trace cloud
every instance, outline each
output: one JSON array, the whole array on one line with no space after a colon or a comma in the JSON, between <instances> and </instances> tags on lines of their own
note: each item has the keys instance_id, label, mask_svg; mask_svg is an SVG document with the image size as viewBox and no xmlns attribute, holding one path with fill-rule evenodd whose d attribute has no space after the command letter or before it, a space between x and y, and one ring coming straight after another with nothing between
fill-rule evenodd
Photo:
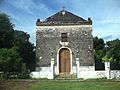
<instances>
[{"instance_id":1,"label":"cloud","mask_svg":"<svg viewBox=\"0 0 120 90\"><path fill-rule=\"evenodd\" d=\"M120 35L110 35L102 37L105 41L109 41L117 39L120 39Z\"/></svg>"},{"instance_id":2,"label":"cloud","mask_svg":"<svg viewBox=\"0 0 120 90\"><path fill-rule=\"evenodd\" d=\"M36 44L36 33L28 33L30 34L30 38L29 41L32 42L35 46Z\"/></svg>"},{"instance_id":3,"label":"cloud","mask_svg":"<svg viewBox=\"0 0 120 90\"><path fill-rule=\"evenodd\" d=\"M42 4L49 9L55 10L59 7L60 3L56 0L51 0L53 1L47 0L40 0L38 1L39 0L33 2L37 4L36 5Z\"/></svg>"},{"instance_id":4,"label":"cloud","mask_svg":"<svg viewBox=\"0 0 120 90\"><path fill-rule=\"evenodd\" d=\"M33 2L35 0L24 0L26 1L22 0L5 0L3 4L2 3L3 7L1 8L1 12L5 12L6 13L10 16L11 16L13 22L15 23L16 27L16 28L21 29L25 30L23 31L28 31L28 32L32 31L32 28L33 30L35 26L35 22L38 17L45 18L45 15L50 12L44 5L45 4L39 3L41 4L37 5ZM42 11L42 15L41 13Z\"/></svg>"},{"instance_id":5,"label":"cloud","mask_svg":"<svg viewBox=\"0 0 120 90\"><path fill-rule=\"evenodd\" d=\"M120 17L107 17L104 19L99 21L99 23L104 24L116 24L120 25Z\"/></svg>"},{"instance_id":6,"label":"cloud","mask_svg":"<svg viewBox=\"0 0 120 90\"><path fill-rule=\"evenodd\" d=\"M36 19L40 18L40 20L44 20L48 17L61 10L63 6L67 7L65 9L73 13L86 19L89 17L91 17L93 21L93 33L95 36L99 36L114 35L118 35L119 37L120 29L120 11L119 13L120 7L120 0L82 0L0 0L0 11L3 12L4 12L11 16L12 20L12 22L14 22L16 26L15 28L18 29L26 31L29 33L34 32L35 34L35 25Z\"/></svg>"}]
</instances>

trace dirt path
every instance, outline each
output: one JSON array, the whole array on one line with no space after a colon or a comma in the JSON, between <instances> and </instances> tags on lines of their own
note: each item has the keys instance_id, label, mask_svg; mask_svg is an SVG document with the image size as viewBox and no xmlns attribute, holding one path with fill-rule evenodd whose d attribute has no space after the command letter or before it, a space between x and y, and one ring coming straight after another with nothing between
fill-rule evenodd
<instances>
[{"instance_id":1,"label":"dirt path","mask_svg":"<svg viewBox=\"0 0 120 90\"><path fill-rule=\"evenodd\" d=\"M38 82L34 80L0 80L0 90L27 90L30 86L31 85L34 83Z\"/></svg>"}]
</instances>

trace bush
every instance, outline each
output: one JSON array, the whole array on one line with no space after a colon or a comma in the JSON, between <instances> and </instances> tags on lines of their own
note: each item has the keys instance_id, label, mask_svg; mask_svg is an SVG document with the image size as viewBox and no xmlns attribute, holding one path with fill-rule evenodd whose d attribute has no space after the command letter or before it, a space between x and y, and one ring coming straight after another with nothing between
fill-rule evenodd
<instances>
[{"instance_id":1,"label":"bush","mask_svg":"<svg viewBox=\"0 0 120 90\"><path fill-rule=\"evenodd\" d=\"M29 73L25 73L13 72L8 72L6 73L0 72L0 80L5 79L30 79Z\"/></svg>"},{"instance_id":2,"label":"bush","mask_svg":"<svg viewBox=\"0 0 120 90\"><path fill-rule=\"evenodd\" d=\"M30 79L30 77L29 73L19 73L18 78L21 79Z\"/></svg>"}]
</instances>

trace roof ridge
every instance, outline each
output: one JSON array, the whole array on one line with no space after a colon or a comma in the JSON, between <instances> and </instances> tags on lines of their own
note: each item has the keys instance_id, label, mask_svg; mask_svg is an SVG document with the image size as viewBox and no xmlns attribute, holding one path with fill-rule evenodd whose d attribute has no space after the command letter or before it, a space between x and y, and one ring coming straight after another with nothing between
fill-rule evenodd
<instances>
[{"instance_id":1,"label":"roof ridge","mask_svg":"<svg viewBox=\"0 0 120 90\"><path fill-rule=\"evenodd\" d=\"M47 18L42 22L40 23L44 24L42 23L47 24L74 24L78 23L76 24L82 23L86 23L90 22L91 25L92 23L91 19L90 21L89 19L88 21L77 15L70 12L66 10L60 10L60 11L52 15Z\"/></svg>"}]
</instances>

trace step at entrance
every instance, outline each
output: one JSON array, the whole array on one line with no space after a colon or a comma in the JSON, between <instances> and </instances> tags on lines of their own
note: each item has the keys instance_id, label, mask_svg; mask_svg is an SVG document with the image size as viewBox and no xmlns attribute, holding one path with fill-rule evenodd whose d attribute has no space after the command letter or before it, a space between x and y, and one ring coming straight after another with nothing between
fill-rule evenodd
<instances>
[{"instance_id":1,"label":"step at entrance","mask_svg":"<svg viewBox=\"0 0 120 90\"><path fill-rule=\"evenodd\" d=\"M77 76L75 75L64 74L60 74L60 75L55 76L55 80L76 80L77 78Z\"/></svg>"}]
</instances>

